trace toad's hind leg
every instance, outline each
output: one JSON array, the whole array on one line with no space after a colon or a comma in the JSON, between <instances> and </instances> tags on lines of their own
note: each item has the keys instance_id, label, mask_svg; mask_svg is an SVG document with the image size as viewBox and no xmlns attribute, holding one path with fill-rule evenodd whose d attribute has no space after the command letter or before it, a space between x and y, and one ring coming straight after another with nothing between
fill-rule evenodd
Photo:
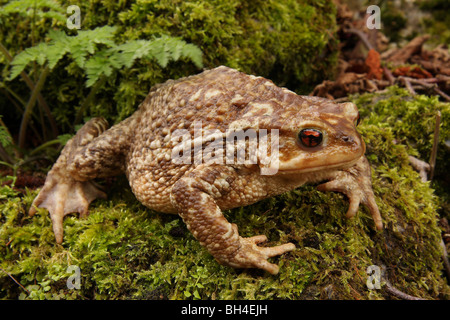
<instances>
[{"instance_id":1,"label":"toad's hind leg","mask_svg":"<svg viewBox=\"0 0 450 320\"><path fill-rule=\"evenodd\" d=\"M237 226L228 222L224 216L216 200L224 200L231 191L236 192L233 201L240 201L236 195L245 191L237 186L248 186L238 181L244 178L231 167L200 166L177 181L172 188L171 201L193 235L215 258L219 263L238 268L259 268L274 274L278 273L280 267L269 262L268 259L296 249L294 244L288 243L273 247L261 247L257 244L267 241L266 236L261 235L245 238L239 235Z\"/></svg>"},{"instance_id":2,"label":"toad's hind leg","mask_svg":"<svg viewBox=\"0 0 450 320\"><path fill-rule=\"evenodd\" d=\"M48 174L44 185L39 194L34 200L29 212L32 216L36 211L36 207L48 209L51 218L56 241L62 244L63 236L63 219L67 214L77 212L82 217L87 216L89 204L96 198L105 198L106 194L97 188L91 179L116 175L122 171L124 160L123 150L128 139L127 126L121 123L107 130L109 124L102 118L93 118L85 124L65 146L56 162Z\"/></svg>"}]
</instances>

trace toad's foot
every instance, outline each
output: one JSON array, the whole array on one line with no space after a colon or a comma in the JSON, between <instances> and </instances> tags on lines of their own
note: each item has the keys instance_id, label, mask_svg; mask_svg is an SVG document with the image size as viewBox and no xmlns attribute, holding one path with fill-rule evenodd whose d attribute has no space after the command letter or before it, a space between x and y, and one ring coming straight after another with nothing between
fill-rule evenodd
<instances>
[{"instance_id":1,"label":"toad's foot","mask_svg":"<svg viewBox=\"0 0 450 320\"><path fill-rule=\"evenodd\" d=\"M295 245L291 243L287 243L279 246L271 247L259 247L257 244L268 241L266 235L259 235L248 238L239 237L240 243L241 245L235 255L229 259L222 261L218 259L219 262L237 268L257 268L265 270L274 275L278 273L279 267L275 264L269 263L266 259L286 253L295 249Z\"/></svg>"},{"instance_id":2,"label":"toad's foot","mask_svg":"<svg viewBox=\"0 0 450 320\"><path fill-rule=\"evenodd\" d=\"M371 177L371 172L369 164L366 158L362 157L354 166L348 169L340 171L328 182L320 185L316 188L321 191L335 191L343 193L349 198L350 204L346 216L350 218L356 215L360 203L365 204L369 209L374 220L376 228L380 231L383 227L382 220L375 198L372 188Z\"/></svg>"},{"instance_id":3,"label":"toad's foot","mask_svg":"<svg viewBox=\"0 0 450 320\"><path fill-rule=\"evenodd\" d=\"M108 125L104 119L100 118L93 118L84 125L71 140L67 142L58 159L48 174L44 185L37 197L34 200L29 212L30 215L34 215L37 208L46 208L50 213L54 232L57 243L62 243L63 237L63 218L70 213L79 213L82 218L88 215L88 206L95 198L106 198L106 194L98 189L91 180L96 177L90 172L98 166L94 160L86 161L84 155L93 153L88 149L92 141L106 130ZM108 158L108 154L103 157Z\"/></svg>"},{"instance_id":4,"label":"toad's foot","mask_svg":"<svg viewBox=\"0 0 450 320\"><path fill-rule=\"evenodd\" d=\"M34 200L29 212L30 215L34 215L36 211L36 207L41 208L45 208L49 211L52 222L55 238L57 243L62 243L63 239L63 218L70 213L79 213L81 218L88 216L88 207L91 202L97 198L106 198L106 194L98 189L91 181L77 181L57 171L51 170L48 175L45 183L39 194Z\"/></svg>"}]
</instances>

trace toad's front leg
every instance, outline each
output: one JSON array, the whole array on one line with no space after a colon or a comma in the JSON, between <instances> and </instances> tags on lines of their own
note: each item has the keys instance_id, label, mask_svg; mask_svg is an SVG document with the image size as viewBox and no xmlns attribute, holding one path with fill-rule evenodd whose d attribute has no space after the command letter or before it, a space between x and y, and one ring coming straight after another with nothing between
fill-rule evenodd
<instances>
[{"instance_id":1,"label":"toad's front leg","mask_svg":"<svg viewBox=\"0 0 450 320\"><path fill-rule=\"evenodd\" d=\"M267 259L295 249L294 244L289 243L274 247L260 247L256 245L267 240L266 236L262 235L246 238L239 236L237 226L228 222L223 215L216 201L229 192L234 180L240 178L233 168L214 166L200 166L192 172L178 181L173 187L171 197L173 205L177 208L180 215L194 236L215 258L219 263L237 268L259 268L276 275L279 270L278 266L267 261Z\"/></svg>"},{"instance_id":2,"label":"toad's front leg","mask_svg":"<svg viewBox=\"0 0 450 320\"><path fill-rule=\"evenodd\" d=\"M127 120L107 130L108 124L103 118L93 118L84 125L72 139L68 141L57 161L49 172L44 185L34 200L29 212L31 216L40 208L48 209L52 221L53 229L57 243L63 243L63 220L66 215L77 212L83 217L88 215L88 206L95 198L105 198L106 194L97 188L93 182L93 178L117 175L121 170L121 157L120 153L127 141Z\"/></svg>"},{"instance_id":3,"label":"toad's front leg","mask_svg":"<svg viewBox=\"0 0 450 320\"><path fill-rule=\"evenodd\" d=\"M383 227L382 220L375 198L372 188L371 177L371 171L369 163L365 156L363 156L356 162L354 166L344 170L337 171L330 177L330 181L318 186L318 190L323 191L335 191L343 193L349 198L350 204L346 216L349 218L353 217L357 213L360 203L364 204L369 208L376 227L380 231Z\"/></svg>"}]
</instances>

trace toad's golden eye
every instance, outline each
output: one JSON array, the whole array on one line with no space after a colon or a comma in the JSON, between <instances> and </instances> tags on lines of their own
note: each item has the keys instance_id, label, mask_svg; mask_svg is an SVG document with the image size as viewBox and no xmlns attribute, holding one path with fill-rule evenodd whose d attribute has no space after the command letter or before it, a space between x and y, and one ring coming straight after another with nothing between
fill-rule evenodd
<instances>
[{"instance_id":1,"label":"toad's golden eye","mask_svg":"<svg viewBox=\"0 0 450 320\"><path fill-rule=\"evenodd\" d=\"M310 148L318 146L322 143L323 137L323 136L322 132L316 129L308 128L306 129L302 129L299 133L298 135L299 139L303 146Z\"/></svg>"}]
</instances>

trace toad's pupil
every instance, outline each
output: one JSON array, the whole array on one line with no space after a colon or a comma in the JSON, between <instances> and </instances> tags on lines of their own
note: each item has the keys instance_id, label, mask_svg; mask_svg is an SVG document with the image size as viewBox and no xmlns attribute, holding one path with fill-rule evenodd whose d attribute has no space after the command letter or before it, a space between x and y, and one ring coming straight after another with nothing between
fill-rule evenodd
<instances>
[{"instance_id":1,"label":"toad's pupil","mask_svg":"<svg viewBox=\"0 0 450 320\"><path fill-rule=\"evenodd\" d=\"M315 147L321 144L323 137L323 135L319 130L315 129L304 129L300 131L299 136L301 143L306 147Z\"/></svg>"}]
</instances>

